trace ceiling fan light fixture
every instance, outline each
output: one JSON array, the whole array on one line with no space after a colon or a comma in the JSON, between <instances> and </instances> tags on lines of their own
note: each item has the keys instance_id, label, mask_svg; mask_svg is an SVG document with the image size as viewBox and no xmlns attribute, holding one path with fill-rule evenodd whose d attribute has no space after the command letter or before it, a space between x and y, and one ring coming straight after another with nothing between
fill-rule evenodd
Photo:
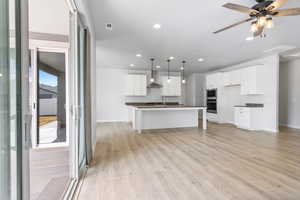
<instances>
[{"instance_id":1,"label":"ceiling fan light fixture","mask_svg":"<svg viewBox=\"0 0 300 200\"><path fill-rule=\"evenodd\" d=\"M264 16L260 17L259 17L258 21L258 25L261 26L265 26L267 22L267 18Z\"/></svg>"},{"instance_id":2,"label":"ceiling fan light fixture","mask_svg":"<svg viewBox=\"0 0 300 200\"><path fill-rule=\"evenodd\" d=\"M272 18L270 16L268 19L267 17L266 24L266 28L270 29L274 27L274 22Z\"/></svg>"},{"instance_id":3,"label":"ceiling fan light fixture","mask_svg":"<svg viewBox=\"0 0 300 200\"><path fill-rule=\"evenodd\" d=\"M257 31L258 29L258 22L256 21L254 22L252 22L251 27L251 32L253 32L253 33Z\"/></svg>"}]
</instances>

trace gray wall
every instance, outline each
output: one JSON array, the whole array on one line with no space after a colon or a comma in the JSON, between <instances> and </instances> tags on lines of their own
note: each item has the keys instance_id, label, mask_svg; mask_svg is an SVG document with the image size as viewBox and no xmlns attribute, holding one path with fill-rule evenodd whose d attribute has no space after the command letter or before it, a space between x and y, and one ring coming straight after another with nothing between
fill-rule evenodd
<instances>
[{"instance_id":1,"label":"gray wall","mask_svg":"<svg viewBox=\"0 0 300 200\"><path fill-rule=\"evenodd\" d=\"M280 62L280 98L280 111L279 109L280 123L281 125L288 126L292 128L300 128L300 89L299 85L300 81L300 59L286 62Z\"/></svg>"}]
</instances>

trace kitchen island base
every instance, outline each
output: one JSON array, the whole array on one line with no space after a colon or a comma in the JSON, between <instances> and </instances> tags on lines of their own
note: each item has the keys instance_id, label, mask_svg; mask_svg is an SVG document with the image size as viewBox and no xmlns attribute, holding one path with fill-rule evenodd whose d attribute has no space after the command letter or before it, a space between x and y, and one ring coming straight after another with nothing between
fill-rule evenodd
<instances>
[{"instance_id":1,"label":"kitchen island base","mask_svg":"<svg viewBox=\"0 0 300 200\"><path fill-rule=\"evenodd\" d=\"M183 128L199 127L199 111L202 110L203 117L202 118L203 124L202 126L205 131L207 129L206 108L202 107L185 107L181 108L134 108L133 111L133 120L132 118L133 129L138 131L140 134L143 130L160 129Z\"/></svg>"}]
</instances>

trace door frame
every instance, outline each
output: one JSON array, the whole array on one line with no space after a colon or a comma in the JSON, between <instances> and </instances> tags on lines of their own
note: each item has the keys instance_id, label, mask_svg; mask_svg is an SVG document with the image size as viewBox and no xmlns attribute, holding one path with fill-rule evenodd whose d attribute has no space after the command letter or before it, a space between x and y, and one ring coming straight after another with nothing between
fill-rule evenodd
<instances>
[{"instance_id":1,"label":"door frame","mask_svg":"<svg viewBox=\"0 0 300 200\"><path fill-rule=\"evenodd\" d=\"M32 148L34 149L45 148L62 147L66 147L70 146L70 119L70 112L67 111L70 106L70 96L68 95L70 83L70 78L72 69L70 68L69 61L69 47L56 47L51 46L51 42L46 42L49 44L46 46L42 45L32 46L29 49L31 53L32 66L33 76L33 104L31 108L33 114L31 138ZM65 91L66 98L65 110L66 114L66 142L59 143L45 144L38 144L37 140L38 136L38 91L38 70L37 66L38 56L38 52L61 53L65 54L65 70L66 92Z\"/></svg>"},{"instance_id":2,"label":"door frame","mask_svg":"<svg viewBox=\"0 0 300 200\"><path fill-rule=\"evenodd\" d=\"M77 189L81 184L84 176L87 170L86 165L79 169L79 132L78 128L79 116L81 110L79 106L78 97L78 70L79 64L78 60L79 50L78 45L80 41L77 39L79 38L78 31L78 27L79 25L85 28L83 24L80 19L79 13L74 3L72 8L70 8L71 15L70 20L70 61L70 65L74 67L72 67L72 78L74 78L73 83L71 87L71 91L72 105L70 105L70 111L72 118L72 131L73 133L70 138L70 155L73 159L70 162L70 166L72 166L71 171L71 175L72 179L68 189L64 196L64 200L75 198ZM73 2L72 0L68 0L68 2ZM86 156L85 159L86 161Z\"/></svg>"}]
</instances>

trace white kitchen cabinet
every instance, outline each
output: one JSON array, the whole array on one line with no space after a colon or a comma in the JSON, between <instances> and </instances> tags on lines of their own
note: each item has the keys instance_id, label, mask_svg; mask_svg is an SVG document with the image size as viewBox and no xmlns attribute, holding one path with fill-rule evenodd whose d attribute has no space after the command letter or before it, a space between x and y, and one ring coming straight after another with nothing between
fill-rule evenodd
<instances>
[{"instance_id":1,"label":"white kitchen cabinet","mask_svg":"<svg viewBox=\"0 0 300 200\"><path fill-rule=\"evenodd\" d=\"M235 71L224 72L223 75L223 86L227 86L226 87L230 86L234 86L241 85L241 70L233 70Z\"/></svg>"},{"instance_id":2,"label":"white kitchen cabinet","mask_svg":"<svg viewBox=\"0 0 300 200\"><path fill-rule=\"evenodd\" d=\"M181 77L177 76L170 76L171 82L168 83L168 76L162 76L162 86L163 84L162 91L162 96L181 96Z\"/></svg>"},{"instance_id":3,"label":"white kitchen cabinet","mask_svg":"<svg viewBox=\"0 0 300 200\"><path fill-rule=\"evenodd\" d=\"M146 96L147 94L147 79L146 75L138 74L128 74L126 78L126 90L125 95L128 96Z\"/></svg>"},{"instance_id":4,"label":"white kitchen cabinet","mask_svg":"<svg viewBox=\"0 0 300 200\"><path fill-rule=\"evenodd\" d=\"M263 70L262 72L263 68L262 66L255 66L251 67L245 68L241 70L241 95L260 95L264 94L263 85L264 87L263 81L264 77Z\"/></svg>"},{"instance_id":5,"label":"white kitchen cabinet","mask_svg":"<svg viewBox=\"0 0 300 200\"><path fill-rule=\"evenodd\" d=\"M219 122L218 114L212 113L207 113L207 120L210 122L220 123Z\"/></svg>"},{"instance_id":6,"label":"white kitchen cabinet","mask_svg":"<svg viewBox=\"0 0 300 200\"><path fill-rule=\"evenodd\" d=\"M215 89L219 87L221 78L221 76L222 78L221 73L213 73L215 74L210 74L206 76L206 88L209 89Z\"/></svg>"},{"instance_id":7,"label":"white kitchen cabinet","mask_svg":"<svg viewBox=\"0 0 300 200\"><path fill-rule=\"evenodd\" d=\"M235 108L234 114L235 112L234 120L235 118L235 125L239 128L250 130L261 130L263 129L262 125L263 119L263 108L261 107L256 108L250 107L235 107L234 110Z\"/></svg>"}]
</instances>

